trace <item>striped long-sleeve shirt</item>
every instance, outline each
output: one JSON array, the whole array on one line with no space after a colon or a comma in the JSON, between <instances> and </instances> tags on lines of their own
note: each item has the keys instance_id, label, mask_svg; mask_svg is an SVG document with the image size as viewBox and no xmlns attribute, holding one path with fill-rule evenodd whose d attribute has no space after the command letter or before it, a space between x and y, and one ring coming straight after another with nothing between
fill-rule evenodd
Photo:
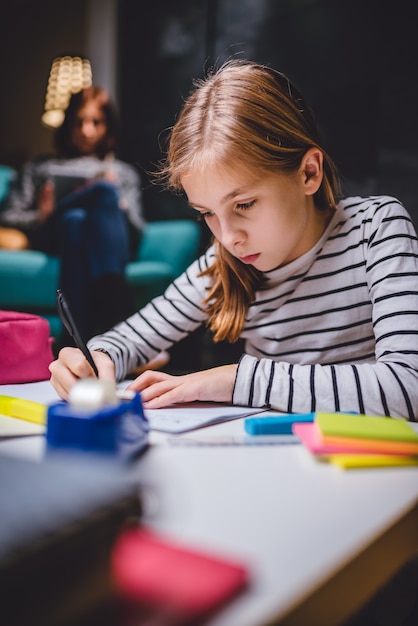
<instances>
[{"instance_id":1,"label":"striped long-sleeve shirt","mask_svg":"<svg viewBox=\"0 0 418 626\"><path fill-rule=\"evenodd\" d=\"M245 353L239 362L233 395L233 404L272 408L287 412L328 411L354 411L376 415L390 415L415 420L418 415L418 244L416 234L408 213L395 198L382 196L366 198L353 197L342 201L323 235L313 248L291 263L265 273L267 281L249 307L242 336L245 340ZM110 354L115 363L117 378L121 379L136 366L183 338L206 321L207 316L201 303L207 292L209 279L197 275L213 261L214 249L210 249L192 264L167 290L137 313L105 334L89 341L90 349L101 348Z\"/></svg>"}]
</instances>

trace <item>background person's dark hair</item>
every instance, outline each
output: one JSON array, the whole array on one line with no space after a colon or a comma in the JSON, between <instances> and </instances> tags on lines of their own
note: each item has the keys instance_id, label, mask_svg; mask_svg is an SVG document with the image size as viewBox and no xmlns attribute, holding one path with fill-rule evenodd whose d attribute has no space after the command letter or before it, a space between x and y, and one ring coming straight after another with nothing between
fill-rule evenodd
<instances>
[{"instance_id":1,"label":"background person's dark hair","mask_svg":"<svg viewBox=\"0 0 418 626\"><path fill-rule=\"evenodd\" d=\"M118 122L115 108L108 94L103 88L93 85L78 92L72 95L62 124L56 131L54 139L54 144L58 154L61 156L69 158L80 156L79 150L73 145L71 136L77 113L84 105L91 101L95 101L105 115L106 125L106 133L103 139L95 149L99 158L103 158L111 152L115 151L116 147L118 128Z\"/></svg>"}]
</instances>

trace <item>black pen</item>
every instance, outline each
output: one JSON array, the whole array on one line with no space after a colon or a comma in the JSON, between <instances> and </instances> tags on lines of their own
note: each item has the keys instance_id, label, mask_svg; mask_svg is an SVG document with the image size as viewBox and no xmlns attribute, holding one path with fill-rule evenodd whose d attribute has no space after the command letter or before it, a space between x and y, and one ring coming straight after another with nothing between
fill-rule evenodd
<instances>
[{"instance_id":1,"label":"black pen","mask_svg":"<svg viewBox=\"0 0 418 626\"><path fill-rule=\"evenodd\" d=\"M76 345L83 353L86 359L91 366L97 378L99 376L97 368L91 354L81 336L77 328L67 302L60 288L57 291L57 308L60 319L68 332L73 339Z\"/></svg>"}]
</instances>

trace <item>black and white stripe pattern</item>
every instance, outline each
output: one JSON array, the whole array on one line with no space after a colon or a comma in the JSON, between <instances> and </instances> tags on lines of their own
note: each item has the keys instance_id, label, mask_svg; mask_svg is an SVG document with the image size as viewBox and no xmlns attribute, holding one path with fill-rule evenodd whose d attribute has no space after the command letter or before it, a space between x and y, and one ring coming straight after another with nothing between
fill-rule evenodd
<instances>
[{"instance_id":1,"label":"black and white stripe pattern","mask_svg":"<svg viewBox=\"0 0 418 626\"><path fill-rule=\"evenodd\" d=\"M270 407L280 411L297 412L321 410L366 412L370 414L395 416L415 420L418 412L418 241L409 216L400 203L392 197L348 198L342 202L323 236L313 249L292 263L266 273L267 283L250 306L242 336L246 341L246 354L240 359L233 399L235 404ZM106 349L115 360L118 378L188 334L204 322L206 317L201 305L208 285L205 279L197 277L198 271L211 262L212 248L194 264L162 296L107 334L90 342L90 346Z\"/></svg>"}]
</instances>

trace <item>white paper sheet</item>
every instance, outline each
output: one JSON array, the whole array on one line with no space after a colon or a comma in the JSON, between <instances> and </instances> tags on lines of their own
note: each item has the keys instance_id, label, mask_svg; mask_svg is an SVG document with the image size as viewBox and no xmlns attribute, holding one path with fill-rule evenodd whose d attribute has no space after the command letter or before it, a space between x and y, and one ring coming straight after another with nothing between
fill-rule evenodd
<instances>
[{"instance_id":1,"label":"white paper sheet","mask_svg":"<svg viewBox=\"0 0 418 626\"><path fill-rule=\"evenodd\" d=\"M145 414L149 420L151 429L169 433L182 433L215 423L252 415L264 411L259 408L252 408L240 406L235 406L213 403L193 403L193 405L187 404L174 406L161 409L154 409L144 410Z\"/></svg>"}]
</instances>

